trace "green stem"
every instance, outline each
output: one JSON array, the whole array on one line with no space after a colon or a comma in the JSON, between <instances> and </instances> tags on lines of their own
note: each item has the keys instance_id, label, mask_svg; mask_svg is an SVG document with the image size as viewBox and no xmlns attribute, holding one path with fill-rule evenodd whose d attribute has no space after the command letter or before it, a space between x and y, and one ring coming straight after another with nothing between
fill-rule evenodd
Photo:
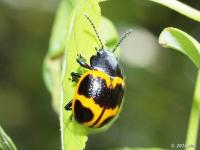
<instances>
[{"instance_id":1,"label":"green stem","mask_svg":"<svg viewBox=\"0 0 200 150\"><path fill-rule=\"evenodd\" d=\"M186 16L196 21L200 22L200 11L197 10L183 3L176 0L149 0L160 4L161 4L176 11L181 14Z\"/></svg>"},{"instance_id":2,"label":"green stem","mask_svg":"<svg viewBox=\"0 0 200 150\"><path fill-rule=\"evenodd\" d=\"M200 69L198 72L197 78L196 85L195 89L193 102L190 116L188 129L187 134L186 143L188 146L192 146L196 147L197 136L198 134L198 130L200 115Z\"/></svg>"}]
</instances>

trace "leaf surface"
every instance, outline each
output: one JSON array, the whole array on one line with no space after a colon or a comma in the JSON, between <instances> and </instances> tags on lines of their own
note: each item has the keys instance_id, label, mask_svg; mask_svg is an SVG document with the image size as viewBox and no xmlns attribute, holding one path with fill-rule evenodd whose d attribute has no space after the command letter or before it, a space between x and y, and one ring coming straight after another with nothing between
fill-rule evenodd
<instances>
[{"instance_id":1,"label":"leaf surface","mask_svg":"<svg viewBox=\"0 0 200 150\"><path fill-rule=\"evenodd\" d=\"M171 27L167 28L165 28L161 33L159 38L159 42L163 47L170 48L177 50L181 52L187 56L188 57L189 57L192 62L199 68L200 68L200 44L191 36L183 31L179 30L179 29Z\"/></svg>"}]
</instances>

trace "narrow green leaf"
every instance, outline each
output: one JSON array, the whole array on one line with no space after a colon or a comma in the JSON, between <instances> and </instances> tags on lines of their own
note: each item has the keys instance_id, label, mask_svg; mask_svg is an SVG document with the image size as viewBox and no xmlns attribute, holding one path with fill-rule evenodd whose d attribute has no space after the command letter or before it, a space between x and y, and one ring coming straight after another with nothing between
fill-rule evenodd
<instances>
[{"instance_id":1,"label":"narrow green leaf","mask_svg":"<svg viewBox=\"0 0 200 150\"><path fill-rule=\"evenodd\" d=\"M71 72L79 72L84 70L80 70L80 66L76 62L77 54L80 53L88 60L92 54L95 54L95 47L99 45L99 43L90 23L88 21L84 16L85 15L89 16L99 30L100 14L100 8L97 0L81 0L76 2L76 5L69 20L67 30L68 33L66 41L66 45L63 69L62 80L63 90L62 94L61 113L60 117L62 140L62 150L81 150L85 148L85 143L87 140L87 128L80 125L74 121L69 120L72 113L71 111L67 112L64 107L73 97L74 91L76 85L69 80Z\"/></svg>"},{"instance_id":2,"label":"narrow green leaf","mask_svg":"<svg viewBox=\"0 0 200 150\"><path fill-rule=\"evenodd\" d=\"M158 3L174 10L175 11L176 11L181 14L186 16L196 21L200 22L200 11L197 10L183 3L176 0L150 0L150 1Z\"/></svg>"},{"instance_id":3,"label":"narrow green leaf","mask_svg":"<svg viewBox=\"0 0 200 150\"><path fill-rule=\"evenodd\" d=\"M164 29L161 33L159 39L159 43L164 47L168 48L172 48L181 52L191 59L192 62L199 68L200 68L200 44L192 37L188 34L176 28L171 27Z\"/></svg>"},{"instance_id":4,"label":"narrow green leaf","mask_svg":"<svg viewBox=\"0 0 200 150\"><path fill-rule=\"evenodd\" d=\"M0 150L17 150L17 149L13 142L10 138L5 132L0 125Z\"/></svg>"},{"instance_id":5,"label":"narrow green leaf","mask_svg":"<svg viewBox=\"0 0 200 150\"><path fill-rule=\"evenodd\" d=\"M199 127L200 117L200 71L199 69L196 82L196 86L195 88L193 101L191 110L190 115L188 126L187 133L186 141L186 145L194 146L193 147L195 149L197 145L197 140ZM190 148L192 149L192 147Z\"/></svg>"}]
</instances>

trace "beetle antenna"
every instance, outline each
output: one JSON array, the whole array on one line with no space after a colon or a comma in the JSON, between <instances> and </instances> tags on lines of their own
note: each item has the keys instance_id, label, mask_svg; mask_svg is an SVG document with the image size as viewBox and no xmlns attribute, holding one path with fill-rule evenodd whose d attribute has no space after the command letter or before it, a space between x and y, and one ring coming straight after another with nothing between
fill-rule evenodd
<instances>
[{"instance_id":1,"label":"beetle antenna","mask_svg":"<svg viewBox=\"0 0 200 150\"><path fill-rule=\"evenodd\" d=\"M88 21L89 21L93 28L99 41L101 45L102 50L104 47L99 35L94 24L90 18L86 15L84 15Z\"/></svg>"},{"instance_id":2,"label":"beetle antenna","mask_svg":"<svg viewBox=\"0 0 200 150\"><path fill-rule=\"evenodd\" d=\"M115 51L122 42L132 33L133 29L131 29L125 33L118 42L114 48L112 52L114 53Z\"/></svg>"}]
</instances>

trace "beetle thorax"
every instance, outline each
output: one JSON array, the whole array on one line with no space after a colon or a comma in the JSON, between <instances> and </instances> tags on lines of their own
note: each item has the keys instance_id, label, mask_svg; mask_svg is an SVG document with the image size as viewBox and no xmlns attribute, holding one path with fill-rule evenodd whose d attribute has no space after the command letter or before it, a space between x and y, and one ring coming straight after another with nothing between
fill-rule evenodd
<instances>
[{"instance_id":1,"label":"beetle thorax","mask_svg":"<svg viewBox=\"0 0 200 150\"><path fill-rule=\"evenodd\" d=\"M102 49L103 50L99 50L96 55L93 55L90 60L91 67L96 70L99 70L104 72L113 77L119 76L117 77L122 77L121 69L120 68L117 60L113 53L110 52L110 51Z\"/></svg>"}]
</instances>

